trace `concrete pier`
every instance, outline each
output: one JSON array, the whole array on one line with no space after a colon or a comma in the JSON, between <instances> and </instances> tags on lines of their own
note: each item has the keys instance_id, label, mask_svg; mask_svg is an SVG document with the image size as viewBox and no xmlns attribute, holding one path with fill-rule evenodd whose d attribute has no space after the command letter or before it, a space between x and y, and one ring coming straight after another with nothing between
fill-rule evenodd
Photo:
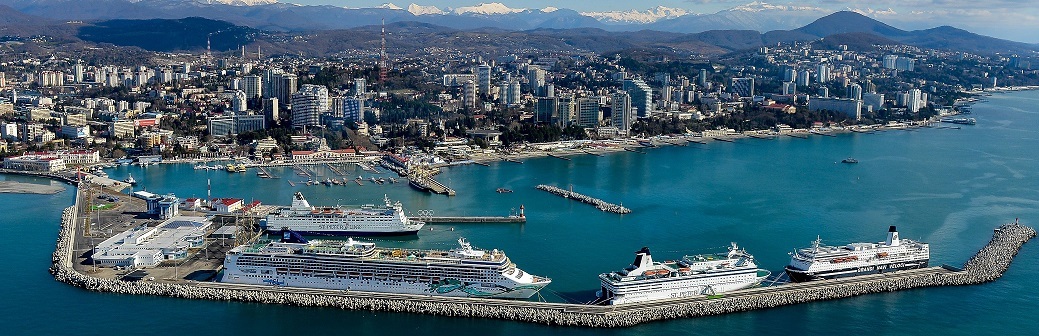
<instances>
[{"instance_id":1,"label":"concrete pier","mask_svg":"<svg viewBox=\"0 0 1039 336\"><path fill-rule=\"evenodd\" d=\"M453 223L526 223L526 217L522 216L503 216L499 217L489 216L478 216L474 217L470 216L440 216L436 217L418 217L417 219L425 222L428 224Z\"/></svg>"},{"instance_id":2,"label":"concrete pier","mask_svg":"<svg viewBox=\"0 0 1039 336\"><path fill-rule=\"evenodd\" d=\"M937 267L888 273L750 289L726 293L719 297L695 297L608 306L417 295L363 292L186 281L181 283L164 283L148 281L131 282L94 277L80 273L73 268L77 206L72 206L64 210L50 270L57 281L92 291L222 301L235 301L361 310L420 313L445 316L493 318L563 326L604 327L626 327L652 321L724 314L814 301L838 299L861 295L925 287L980 284L998 279L1006 271L1023 244L1037 235L1034 229L1014 223L1003 225L996 229L990 241L963 265L963 271Z\"/></svg>"}]
</instances>

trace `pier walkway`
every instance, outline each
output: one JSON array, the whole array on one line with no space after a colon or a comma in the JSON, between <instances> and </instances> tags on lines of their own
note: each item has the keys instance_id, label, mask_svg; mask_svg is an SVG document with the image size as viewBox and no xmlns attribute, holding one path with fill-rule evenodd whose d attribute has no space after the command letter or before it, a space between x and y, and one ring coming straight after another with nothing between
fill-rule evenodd
<instances>
[{"instance_id":1,"label":"pier walkway","mask_svg":"<svg viewBox=\"0 0 1039 336\"><path fill-rule=\"evenodd\" d=\"M526 223L526 216L502 216L498 217L492 216L477 216L473 217L463 216L437 216L433 217L418 217L416 218L429 224L454 223Z\"/></svg>"},{"instance_id":2,"label":"pier walkway","mask_svg":"<svg viewBox=\"0 0 1039 336\"><path fill-rule=\"evenodd\" d=\"M603 200L577 193L570 190L565 190L557 187L541 184L543 185L537 185L536 188L562 197L572 199L595 206L602 211L611 212L619 214L626 214L631 213L631 210L621 205L614 204L603 201Z\"/></svg>"}]
</instances>

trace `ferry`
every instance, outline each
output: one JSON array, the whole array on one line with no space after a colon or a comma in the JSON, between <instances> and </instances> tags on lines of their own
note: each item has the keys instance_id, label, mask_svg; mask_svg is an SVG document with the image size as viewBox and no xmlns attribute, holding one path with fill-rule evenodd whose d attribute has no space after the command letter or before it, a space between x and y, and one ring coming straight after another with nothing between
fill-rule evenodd
<instances>
[{"instance_id":1,"label":"ferry","mask_svg":"<svg viewBox=\"0 0 1039 336\"><path fill-rule=\"evenodd\" d=\"M282 240L238 246L227 253L224 263L225 269L221 281L228 283L330 289L338 290L440 296L509 299L528 299L551 283L551 279L530 274L521 270L500 250L482 250L474 248L463 238L458 239L459 247L448 251L389 248L377 248L374 243L349 240L308 241L296 232L282 231Z\"/></svg>"},{"instance_id":2,"label":"ferry","mask_svg":"<svg viewBox=\"0 0 1039 336\"><path fill-rule=\"evenodd\" d=\"M261 227L268 231L279 231L285 229L311 235L365 236L370 235L408 235L415 234L426 224L421 221L413 220L407 217L400 202L391 202L388 198L384 197L385 206L365 205L356 208L336 207L312 207L300 192L296 192L291 207L276 210L267 216L261 223Z\"/></svg>"},{"instance_id":3,"label":"ferry","mask_svg":"<svg viewBox=\"0 0 1039 336\"><path fill-rule=\"evenodd\" d=\"M900 239L895 226L890 226L886 240L878 243L851 243L844 246L824 246L818 237L812 247L799 249L790 253L791 259L785 270L791 281L800 282L822 279L830 279L911 269L926 268L929 262L929 244L906 239Z\"/></svg>"},{"instance_id":4,"label":"ferry","mask_svg":"<svg viewBox=\"0 0 1039 336\"><path fill-rule=\"evenodd\" d=\"M634 263L619 271L599 274L601 288L597 293L601 302L612 305L686 297L709 296L757 286L772 273L758 268L752 255L732 243L727 253L686 256L677 261L654 262L647 246L636 252Z\"/></svg>"}]
</instances>

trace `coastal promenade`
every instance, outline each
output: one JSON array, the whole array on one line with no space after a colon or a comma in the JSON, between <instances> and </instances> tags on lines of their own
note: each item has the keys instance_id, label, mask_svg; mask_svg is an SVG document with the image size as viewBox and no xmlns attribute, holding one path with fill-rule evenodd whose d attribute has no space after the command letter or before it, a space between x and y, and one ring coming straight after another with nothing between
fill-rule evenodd
<instances>
[{"instance_id":1,"label":"coastal promenade","mask_svg":"<svg viewBox=\"0 0 1039 336\"><path fill-rule=\"evenodd\" d=\"M924 287L980 284L998 279L1008 268L1021 247L1037 234L1034 229L1015 223L1006 224L995 229L991 240L963 265L962 270L950 267L937 267L847 278L756 288L726 293L720 297L692 297L612 306L415 295L231 284L177 280L173 282L138 281L134 282L95 277L76 271L73 267L76 223L79 203L64 210L50 270L56 280L92 291L224 301L236 301L347 309L419 313L446 316L495 318L553 325L595 327L625 327L658 320L714 315L816 301Z\"/></svg>"}]
</instances>

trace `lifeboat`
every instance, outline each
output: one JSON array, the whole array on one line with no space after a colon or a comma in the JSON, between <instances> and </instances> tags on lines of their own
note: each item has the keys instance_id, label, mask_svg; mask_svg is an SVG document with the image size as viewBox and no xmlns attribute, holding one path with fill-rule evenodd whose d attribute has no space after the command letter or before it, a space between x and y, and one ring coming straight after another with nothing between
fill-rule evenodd
<instances>
[{"instance_id":1,"label":"lifeboat","mask_svg":"<svg viewBox=\"0 0 1039 336\"><path fill-rule=\"evenodd\" d=\"M890 255L886 252L879 252L881 253L877 253L877 257L880 258L885 258L889 256Z\"/></svg>"},{"instance_id":2,"label":"lifeboat","mask_svg":"<svg viewBox=\"0 0 1039 336\"><path fill-rule=\"evenodd\" d=\"M691 270L691 268L687 267L683 267L685 268L680 268L679 271L683 273L689 273Z\"/></svg>"},{"instance_id":3,"label":"lifeboat","mask_svg":"<svg viewBox=\"0 0 1039 336\"><path fill-rule=\"evenodd\" d=\"M321 211L317 209L313 210L310 212L313 214L319 214Z\"/></svg>"}]
</instances>

